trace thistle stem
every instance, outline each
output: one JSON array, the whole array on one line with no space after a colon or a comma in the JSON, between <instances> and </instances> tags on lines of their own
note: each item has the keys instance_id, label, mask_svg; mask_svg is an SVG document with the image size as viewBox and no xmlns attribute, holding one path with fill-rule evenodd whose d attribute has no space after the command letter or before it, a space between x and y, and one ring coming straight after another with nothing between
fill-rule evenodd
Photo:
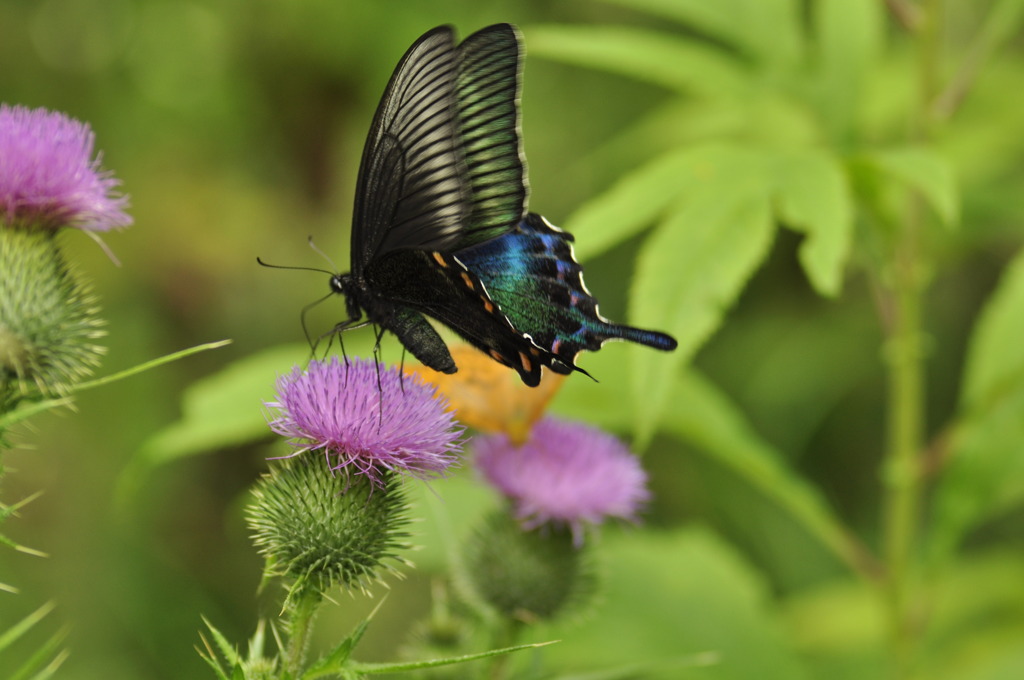
<instances>
[{"instance_id":1,"label":"thistle stem","mask_svg":"<svg viewBox=\"0 0 1024 680\"><path fill-rule=\"evenodd\" d=\"M322 599L321 595L315 588L301 587L293 591L294 600L289 606L289 637L286 656L286 668L293 677L300 677L308 648L312 624Z\"/></svg>"},{"instance_id":2,"label":"thistle stem","mask_svg":"<svg viewBox=\"0 0 1024 680\"><path fill-rule=\"evenodd\" d=\"M523 623L515 619L503 619L495 631L495 638L492 648L501 649L516 645L523 627ZM504 680L508 673L508 666L510 659L510 654L502 654L493 658L488 676L490 680Z\"/></svg>"}]
</instances>

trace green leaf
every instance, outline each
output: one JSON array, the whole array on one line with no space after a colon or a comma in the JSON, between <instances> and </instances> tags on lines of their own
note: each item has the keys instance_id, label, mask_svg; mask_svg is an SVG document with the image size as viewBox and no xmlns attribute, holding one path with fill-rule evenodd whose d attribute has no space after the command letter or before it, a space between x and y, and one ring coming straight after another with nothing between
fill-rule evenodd
<instances>
[{"instance_id":1,"label":"green leaf","mask_svg":"<svg viewBox=\"0 0 1024 680\"><path fill-rule=\"evenodd\" d=\"M674 336L680 344L675 351L665 354L642 347L633 348L632 364L634 372L633 390L638 439L642 444L651 435L665 406L673 377L690 360L697 349L720 325L727 309L737 298L745 283L768 254L774 231L769 194L759 156L733 151L716 158L719 162L706 168L708 178L689 200L683 201L644 243L637 259L635 280L630 293L630 318L634 325L662 330Z\"/></svg>"},{"instance_id":2,"label":"green leaf","mask_svg":"<svg viewBox=\"0 0 1024 680\"><path fill-rule=\"evenodd\" d=\"M331 651L309 667L301 676L305 680L310 680L339 672L345 669L353 651L365 634L371 621L384 602L383 599L374 609L368 617L359 622L350 634L334 647Z\"/></svg>"},{"instance_id":3,"label":"green leaf","mask_svg":"<svg viewBox=\"0 0 1024 680\"><path fill-rule=\"evenodd\" d=\"M853 211L851 191L841 161L835 157L823 151L807 151L774 154L770 161L773 167L776 186L775 208L779 217L788 227L808 235L800 249L800 261L811 283L820 294L834 298L841 290L844 268L850 253L853 228Z\"/></svg>"},{"instance_id":4,"label":"green leaf","mask_svg":"<svg viewBox=\"0 0 1024 680\"><path fill-rule=\"evenodd\" d=\"M843 563L858 571L870 567L871 558L852 536L816 488L786 465L782 456L757 434L738 409L718 388L694 371L684 371L676 382L664 420L667 430L697 447L700 452L730 470L752 487L787 511L810 534L818 540Z\"/></svg>"},{"instance_id":5,"label":"green leaf","mask_svg":"<svg viewBox=\"0 0 1024 680\"><path fill-rule=\"evenodd\" d=\"M997 289L981 314L968 348L958 424L950 436L949 447L950 461L937 490L935 501L936 514L933 526L933 546L936 558L946 557L968 531L982 521L1024 503L1024 393L1024 314L1024 252L1020 252L1008 267Z\"/></svg>"},{"instance_id":6,"label":"green leaf","mask_svg":"<svg viewBox=\"0 0 1024 680\"><path fill-rule=\"evenodd\" d=\"M216 644L217 649L227 662L232 665L239 665L242 661L241 657L237 650L221 632L206 618L202 617L203 622L207 627ZM210 650L212 657L217 659L212 650Z\"/></svg>"},{"instance_id":7,"label":"green leaf","mask_svg":"<svg viewBox=\"0 0 1024 680\"><path fill-rule=\"evenodd\" d=\"M220 372L197 381L186 390L182 399L182 417L176 422L157 432L144 442L121 475L117 492L120 500L125 501L154 467L180 458L214 451L219 448L242 444L269 435L262 404L273 397L277 377L287 372L296 364L304 364L309 357L309 348L303 344L273 348L230 364Z\"/></svg>"},{"instance_id":8,"label":"green leaf","mask_svg":"<svg viewBox=\"0 0 1024 680\"><path fill-rule=\"evenodd\" d=\"M814 4L812 13L816 46L814 95L823 120L838 141L845 141L850 135L860 109L864 80L880 56L885 25L884 7L876 0L824 0Z\"/></svg>"},{"instance_id":9,"label":"green leaf","mask_svg":"<svg viewBox=\"0 0 1024 680\"><path fill-rule=\"evenodd\" d=\"M684 670L718 665L721 661L720 656L715 652L704 652L674 658L632 663L612 668L582 673L569 673L556 676L553 680L635 680L653 675L660 675Z\"/></svg>"},{"instance_id":10,"label":"green leaf","mask_svg":"<svg viewBox=\"0 0 1024 680\"><path fill-rule=\"evenodd\" d=\"M960 202L958 189L951 162L932 148L922 146L873 150L865 154L862 159L890 177L919 192L935 212L945 226L954 228L959 220Z\"/></svg>"},{"instance_id":11,"label":"green leaf","mask_svg":"<svg viewBox=\"0 0 1024 680\"><path fill-rule=\"evenodd\" d=\"M800 30L800 6L793 0L696 0L603 0L674 20L731 44L750 54L766 61L790 64L798 60L802 52L802 40Z\"/></svg>"},{"instance_id":12,"label":"green leaf","mask_svg":"<svg viewBox=\"0 0 1024 680\"><path fill-rule=\"evenodd\" d=\"M307 346L293 345L274 348L232 363L221 371L198 381L187 389L182 400L182 419L157 433L144 443L137 457L155 463L253 440L266 433L266 423L262 410L262 402L273 397L276 377L286 373L294 366L303 364L310 354Z\"/></svg>"},{"instance_id":13,"label":"green leaf","mask_svg":"<svg viewBox=\"0 0 1024 680\"><path fill-rule=\"evenodd\" d=\"M601 544L606 576L601 616L565 624L565 632L555 626L553 634L565 637L562 643L551 648L545 655L552 670L571 669L576 672L604 669L639 660L657 663L691 655L715 655L721 662L708 667L663 667L642 674L646 680L748 680L799 680L807 676L773 612L773 601L765 580L742 556L711 532L700 527L683 530L603 532Z\"/></svg>"},{"instance_id":14,"label":"green leaf","mask_svg":"<svg viewBox=\"0 0 1024 680\"><path fill-rule=\"evenodd\" d=\"M1004 544L974 551L951 563L942 572L930 606L929 625L920 677L938 680L984 680L1024 678L1024 647L1020 643L1024 636L1024 554Z\"/></svg>"},{"instance_id":15,"label":"green leaf","mask_svg":"<svg viewBox=\"0 0 1024 680\"><path fill-rule=\"evenodd\" d=\"M731 152L720 145L703 145L666 153L624 176L610 189L580 207L564 224L564 228L579 239L574 246L574 251L581 260L600 254L635 235L650 225L663 214L670 204L677 203L680 197L702 190L701 183L710 175L718 178L717 166L722 165L721 156Z\"/></svg>"},{"instance_id":16,"label":"green leaf","mask_svg":"<svg viewBox=\"0 0 1024 680\"><path fill-rule=\"evenodd\" d=\"M931 537L932 559L939 561L947 559L969 531L985 520L1020 506L1024 499L1024 391L1018 390L990 405L984 412L968 419L951 433L949 447L950 460L944 472L935 497Z\"/></svg>"},{"instance_id":17,"label":"green leaf","mask_svg":"<svg viewBox=\"0 0 1024 680\"><path fill-rule=\"evenodd\" d=\"M1007 267L997 288L981 313L977 322L968 347L961 402L961 407L970 410L982 409L1004 395L1024 389L1024 336L1024 300L1024 251L1020 251Z\"/></svg>"},{"instance_id":18,"label":"green leaf","mask_svg":"<svg viewBox=\"0 0 1024 680\"><path fill-rule=\"evenodd\" d=\"M747 77L742 64L726 52L672 35L644 29L620 26L536 25L526 29L531 56L538 56L622 75L675 91L706 96L733 96L745 90Z\"/></svg>"}]
</instances>

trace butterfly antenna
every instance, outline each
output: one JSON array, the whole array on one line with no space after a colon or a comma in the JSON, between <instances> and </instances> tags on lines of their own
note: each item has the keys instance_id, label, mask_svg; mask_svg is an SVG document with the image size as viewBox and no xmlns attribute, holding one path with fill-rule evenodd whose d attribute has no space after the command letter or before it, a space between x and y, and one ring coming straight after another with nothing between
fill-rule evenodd
<instances>
[{"instance_id":1,"label":"butterfly antenna","mask_svg":"<svg viewBox=\"0 0 1024 680\"><path fill-rule=\"evenodd\" d=\"M273 264L266 262L257 256L257 263L264 267L287 270L310 271L326 274L333 277L337 272L319 268L300 266L289 266Z\"/></svg>"},{"instance_id":2,"label":"butterfly antenna","mask_svg":"<svg viewBox=\"0 0 1024 680\"><path fill-rule=\"evenodd\" d=\"M316 245L311 234L308 238L308 243L310 248L315 252L321 256L324 260L329 263L334 273L339 271L337 267L331 258L322 250Z\"/></svg>"}]
</instances>

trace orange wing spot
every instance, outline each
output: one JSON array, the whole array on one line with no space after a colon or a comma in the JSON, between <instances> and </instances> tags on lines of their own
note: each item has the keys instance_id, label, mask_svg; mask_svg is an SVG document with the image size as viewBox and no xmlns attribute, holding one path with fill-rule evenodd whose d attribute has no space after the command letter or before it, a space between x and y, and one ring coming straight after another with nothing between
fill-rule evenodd
<instances>
[{"instance_id":1,"label":"orange wing spot","mask_svg":"<svg viewBox=\"0 0 1024 680\"><path fill-rule=\"evenodd\" d=\"M523 368L527 373L532 372L532 363L526 355L521 351L519 355L520 356L521 364Z\"/></svg>"},{"instance_id":2,"label":"orange wing spot","mask_svg":"<svg viewBox=\"0 0 1024 680\"><path fill-rule=\"evenodd\" d=\"M530 350L531 355L535 357L536 358L540 356L540 352L538 348L536 347L531 347Z\"/></svg>"},{"instance_id":3,"label":"orange wing spot","mask_svg":"<svg viewBox=\"0 0 1024 680\"><path fill-rule=\"evenodd\" d=\"M532 424L541 417L547 406L567 377L542 369L543 377L538 387L529 387L523 384L518 374L492 359L497 357L480 352L470 346L456 344L449 349L460 370L454 374L442 374L425 367L406 367L407 372L415 372L423 379L436 385L449 401L449 407L457 412L457 417L462 424L486 432L505 432L517 446L527 439Z\"/></svg>"},{"instance_id":4,"label":"orange wing spot","mask_svg":"<svg viewBox=\"0 0 1024 680\"><path fill-rule=\"evenodd\" d=\"M488 300L484 298L482 298L484 305L485 310L489 313L493 313L494 309L494 305Z\"/></svg>"},{"instance_id":5,"label":"orange wing spot","mask_svg":"<svg viewBox=\"0 0 1024 680\"><path fill-rule=\"evenodd\" d=\"M447 268L449 265L444 259L441 253L435 251L431 253L433 257L437 264L443 268Z\"/></svg>"},{"instance_id":6,"label":"orange wing spot","mask_svg":"<svg viewBox=\"0 0 1024 680\"><path fill-rule=\"evenodd\" d=\"M500 363L505 364L507 363L505 359L499 351L492 349L488 352L492 358Z\"/></svg>"},{"instance_id":7,"label":"orange wing spot","mask_svg":"<svg viewBox=\"0 0 1024 680\"><path fill-rule=\"evenodd\" d=\"M475 287L472 279L467 272L462 272L462 278L467 287L473 290Z\"/></svg>"}]
</instances>

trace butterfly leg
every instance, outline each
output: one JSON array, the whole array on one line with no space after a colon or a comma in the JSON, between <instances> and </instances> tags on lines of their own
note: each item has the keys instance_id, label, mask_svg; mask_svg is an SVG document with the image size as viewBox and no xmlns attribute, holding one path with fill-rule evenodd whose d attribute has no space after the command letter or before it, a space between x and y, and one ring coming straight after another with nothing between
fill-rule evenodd
<instances>
[{"instance_id":1,"label":"butterfly leg","mask_svg":"<svg viewBox=\"0 0 1024 680\"><path fill-rule=\"evenodd\" d=\"M376 340L373 351L376 372L379 400L379 421L378 428L381 428L383 423L383 392L381 376L381 342L385 329L374 325L374 329L376 336Z\"/></svg>"},{"instance_id":2,"label":"butterfly leg","mask_svg":"<svg viewBox=\"0 0 1024 680\"><path fill-rule=\"evenodd\" d=\"M399 374L400 382L400 387L403 394L404 394L404 363L406 356L406 349L403 344L400 362Z\"/></svg>"}]
</instances>

